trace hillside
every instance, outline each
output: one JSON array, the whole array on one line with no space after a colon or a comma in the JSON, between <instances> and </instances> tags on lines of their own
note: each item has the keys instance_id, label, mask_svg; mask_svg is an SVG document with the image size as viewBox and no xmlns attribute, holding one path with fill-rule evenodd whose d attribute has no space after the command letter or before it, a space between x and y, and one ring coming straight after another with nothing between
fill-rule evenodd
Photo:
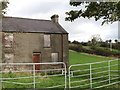
<instances>
[{"instance_id":1,"label":"hillside","mask_svg":"<svg viewBox=\"0 0 120 90\"><path fill-rule=\"evenodd\" d=\"M72 51L70 49L69 53L70 65L77 64L90 63L94 62L98 62L102 61L111 60L112 58L99 57L90 55L83 54L78 52Z\"/></svg>"}]
</instances>

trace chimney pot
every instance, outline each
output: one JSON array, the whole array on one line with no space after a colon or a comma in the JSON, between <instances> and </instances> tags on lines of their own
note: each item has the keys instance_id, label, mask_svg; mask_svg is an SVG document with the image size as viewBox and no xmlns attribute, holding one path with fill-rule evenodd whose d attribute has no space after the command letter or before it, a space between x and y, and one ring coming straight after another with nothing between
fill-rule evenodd
<instances>
[{"instance_id":1,"label":"chimney pot","mask_svg":"<svg viewBox=\"0 0 120 90\"><path fill-rule=\"evenodd\" d=\"M51 15L51 19L54 23L58 23L58 18L60 17L56 14L52 16Z\"/></svg>"}]
</instances>

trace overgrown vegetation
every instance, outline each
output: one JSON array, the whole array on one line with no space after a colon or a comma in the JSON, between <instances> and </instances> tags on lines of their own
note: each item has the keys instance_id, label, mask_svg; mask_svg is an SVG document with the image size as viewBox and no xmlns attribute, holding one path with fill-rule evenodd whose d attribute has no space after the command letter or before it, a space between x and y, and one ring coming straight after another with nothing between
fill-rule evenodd
<instances>
[{"instance_id":1,"label":"overgrown vegetation","mask_svg":"<svg viewBox=\"0 0 120 90\"><path fill-rule=\"evenodd\" d=\"M8 6L9 3L8 0L0 0L0 17L4 16L5 13L6 15L6 10Z\"/></svg>"},{"instance_id":2,"label":"overgrown vegetation","mask_svg":"<svg viewBox=\"0 0 120 90\"><path fill-rule=\"evenodd\" d=\"M69 49L72 50L79 52L81 52L86 53L99 55L104 56L108 56L106 57L110 56L115 57L120 57L120 43L119 42L115 43L111 43L100 41L102 42L96 42L96 44L92 44L92 42L90 41L86 42L82 42L74 41L73 42L69 42ZM110 47L110 44L112 44L112 47ZM95 41L94 39L93 41Z\"/></svg>"}]
</instances>

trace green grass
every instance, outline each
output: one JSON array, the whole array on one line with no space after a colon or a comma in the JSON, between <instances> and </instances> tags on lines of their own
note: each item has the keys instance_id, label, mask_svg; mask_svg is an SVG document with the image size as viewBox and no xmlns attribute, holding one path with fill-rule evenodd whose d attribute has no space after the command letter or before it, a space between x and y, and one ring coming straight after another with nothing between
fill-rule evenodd
<instances>
[{"instance_id":1,"label":"green grass","mask_svg":"<svg viewBox=\"0 0 120 90\"><path fill-rule=\"evenodd\" d=\"M98 62L110 60L113 58L106 58L100 57L89 55L82 54L78 52L73 51L69 51L69 53L70 65L77 64L82 64L89 63Z\"/></svg>"},{"instance_id":2,"label":"green grass","mask_svg":"<svg viewBox=\"0 0 120 90\"><path fill-rule=\"evenodd\" d=\"M37 77L35 78L35 82L41 82L39 83L36 84L36 88L42 88L55 86L59 85L64 85L64 76L57 76L53 77ZM32 88L35 86L33 84L27 85L12 84L10 83L3 83L3 88ZM5 73L7 74L1 74L5 77L3 78L11 78L26 77L33 76L33 74L29 73L31 74L21 74L9 73L11 74ZM34 78L30 78L24 79L25 78L21 79L9 80L5 80L7 81L21 83L33 83L34 82ZM37 76L43 76L38 73L36 75ZM60 88L64 88L65 87L61 86ZM54 72L53 76L55 74ZM52 75L51 73L50 75Z\"/></svg>"},{"instance_id":3,"label":"green grass","mask_svg":"<svg viewBox=\"0 0 120 90\"><path fill-rule=\"evenodd\" d=\"M72 65L75 64L82 64L91 63L105 61L111 60L113 58L108 58L100 57L89 55L82 54L74 51L69 51L70 64ZM104 68L92 70L92 73L96 73L102 71L108 71L108 62L103 62L105 63L96 64L92 64L92 69L95 68L96 68L107 66ZM71 68L71 70L81 70L88 69L91 67L88 65L84 65L80 66L76 66ZM89 74L88 76L84 76L71 78L71 81L78 81L86 79L89 79L90 78ZM81 71L73 73L74 76L82 75L84 74L88 74L90 73L89 69L88 71ZM104 76L108 75L108 72L103 72L105 73L101 73L92 75L92 78L101 77L99 76ZM72 86L76 86L80 85L89 84L90 81L88 81L90 80L79 83L73 83ZM104 80L107 80L108 78L109 77L104 77L102 78L93 80L93 83L96 82ZM101 83L93 84L93 87L96 87L102 85L108 84L108 81L107 81L103 83ZM114 78L114 76L112 76L117 74L118 76L118 72L111 72L111 78ZM109 69L114 70L118 70L118 66L113 66ZM109 64L113 65L118 63L118 61L113 61ZM117 87L116 86L115 84L114 86L110 86L111 89L112 88L119 88ZM88 87L84 87L86 88L90 88L90 85L86 86ZM111 82L114 82L114 80L111 80ZM109 86L107 87L108 89L109 87Z\"/></svg>"},{"instance_id":4,"label":"green grass","mask_svg":"<svg viewBox=\"0 0 120 90\"><path fill-rule=\"evenodd\" d=\"M107 61L113 59L111 58L99 57L95 56L82 54L77 52L71 51L69 51L69 55L70 65L79 64L91 63L96 62ZM63 85L64 83L64 76L58 76L54 77L48 77L36 78L36 82L40 82L42 83L36 84L36 88L42 88L54 86L59 85ZM33 85L19 85L13 84L5 83L3 84L4 88L33 88ZM7 74L3 74L3 76L7 78L10 77L19 77L23 76L21 77L26 77L30 75L33 75L31 74L17 74L9 73ZM22 83L29 83L33 82L33 78L29 78L31 79L27 79L11 80L6 80L9 81ZM84 65L86 66L80 66L73 68L70 69L72 70L78 70L89 69L90 66L88 65ZM85 77L81 77L71 78L72 81L77 81L85 79L89 79L89 76L83 76ZM100 64L92 65L92 68L96 68L104 66L106 66L109 64L107 63L104 63ZM87 84L91 81L87 80L89 81L85 81L80 83L76 83L72 84L74 86ZM94 73L102 71L108 70L108 67L107 67L103 69L92 70L92 73ZM86 71L84 72L77 72L73 74L75 75L88 74L89 72L90 71ZM103 75L101 76L108 75L107 71L106 73L104 73L96 75L91 76L94 78ZM102 80L109 79L107 78L103 78L94 80L92 81L95 82ZM98 86L104 84L108 84L108 82L104 82L106 83L99 83L92 86ZM112 88L119 88L115 86L117 85L109 86ZM119 67L112 67L110 68L114 70L118 68ZM119 62L114 62L110 64L115 64ZM85 88L89 88L89 84L87 87L82 87ZM115 72L110 74L112 74L112 75L117 73ZM41 74L36 74L39 75Z\"/></svg>"},{"instance_id":5,"label":"green grass","mask_svg":"<svg viewBox=\"0 0 120 90\"><path fill-rule=\"evenodd\" d=\"M90 49L90 46L83 46L83 48L88 49Z\"/></svg>"}]
</instances>

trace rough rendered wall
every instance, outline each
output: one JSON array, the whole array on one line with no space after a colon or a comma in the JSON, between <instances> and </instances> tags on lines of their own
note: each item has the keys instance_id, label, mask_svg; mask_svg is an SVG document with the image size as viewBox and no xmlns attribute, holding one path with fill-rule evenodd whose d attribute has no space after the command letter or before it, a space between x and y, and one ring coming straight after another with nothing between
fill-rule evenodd
<instances>
[{"instance_id":1,"label":"rough rendered wall","mask_svg":"<svg viewBox=\"0 0 120 90\"><path fill-rule=\"evenodd\" d=\"M33 53L34 52L39 52L43 51L43 34L33 33L14 33L14 62L20 62L18 63L27 62L33 62L32 58L33 59L32 55Z\"/></svg>"},{"instance_id":2,"label":"rough rendered wall","mask_svg":"<svg viewBox=\"0 0 120 90\"><path fill-rule=\"evenodd\" d=\"M69 63L69 53L68 40L68 34L64 34L63 37L63 60L66 64L68 69Z\"/></svg>"},{"instance_id":3,"label":"rough rendered wall","mask_svg":"<svg viewBox=\"0 0 120 90\"><path fill-rule=\"evenodd\" d=\"M58 60L55 62L62 62L64 61L67 65L68 63L68 35L66 34L63 35L63 51L62 48L62 39L61 34L47 34L50 35L51 42L51 46L49 48L45 48L44 45L44 35L46 34L38 33L13 33L13 44L11 52L7 47L7 51L9 51L14 54L13 61L13 62L22 63L32 63L33 61L33 52L40 52L41 54L40 59L40 63L51 62L53 62L51 58L51 53L58 53ZM62 58L62 50L63 52L63 61ZM40 67L46 67L44 66L40 65L42 66Z\"/></svg>"}]
</instances>

